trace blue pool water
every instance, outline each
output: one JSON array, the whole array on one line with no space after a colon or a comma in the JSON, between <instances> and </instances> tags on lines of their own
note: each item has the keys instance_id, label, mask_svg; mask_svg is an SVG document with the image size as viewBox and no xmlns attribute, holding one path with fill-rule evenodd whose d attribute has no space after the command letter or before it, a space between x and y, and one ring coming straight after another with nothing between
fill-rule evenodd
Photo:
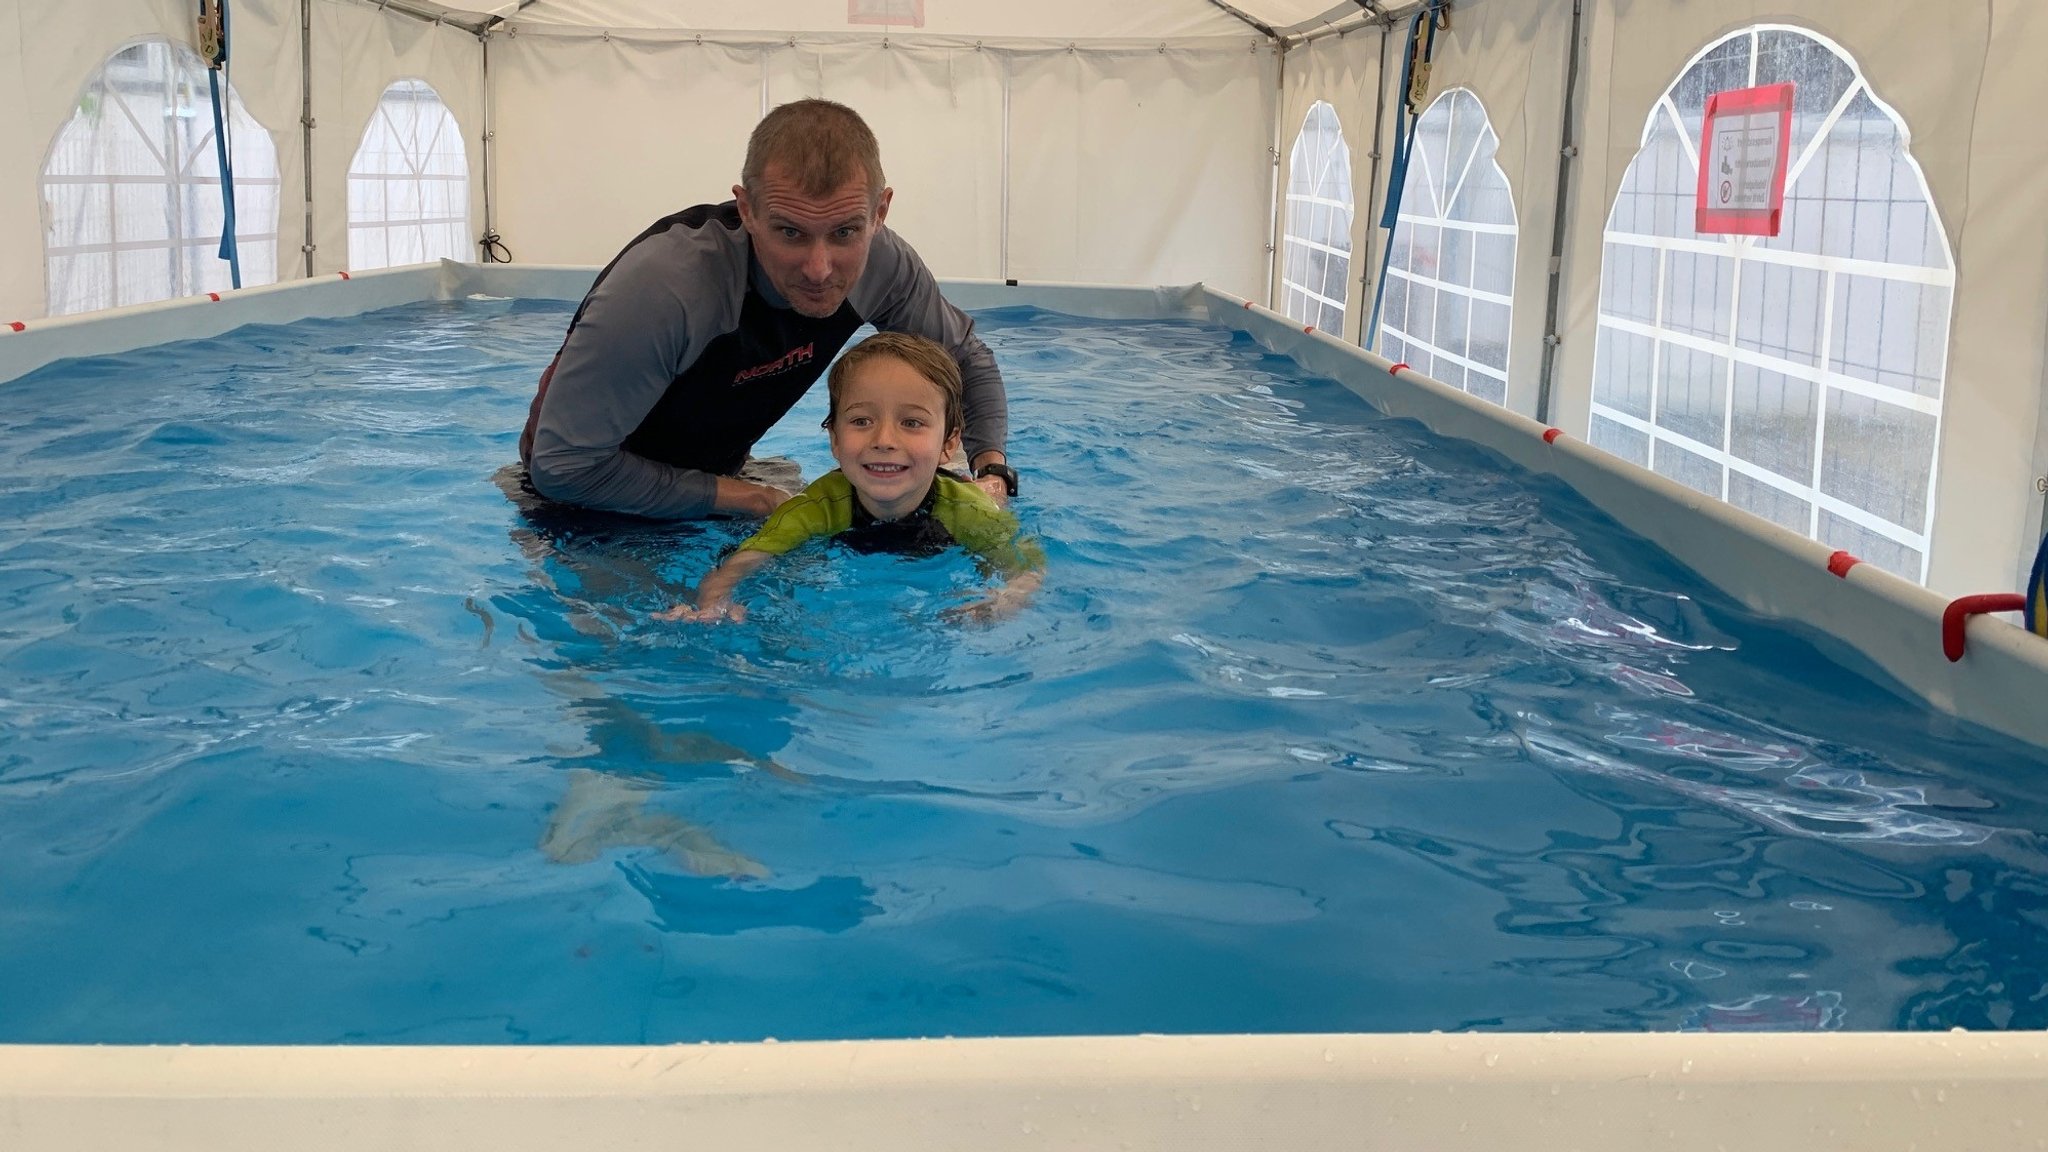
<instances>
[{"instance_id":1,"label":"blue pool water","mask_svg":"<svg viewBox=\"0 0 2048 1152\"><path fill-rule=\"evenodd\" d=\"M52 366L0 390L0 992L0 1042L623 1042L1002 1034L1473 1029L1983 1028L2048 1026L2048 811L2037 754L1941 721L1824 658L1810 639L1760 623L1551 482L1393 420L1228 331L1187 323L1103 323L1010 310L979 318L1009 377L1025 521L1050 552L1049 583L1028 612L987 629L939 618L978 584L969 561L801 554L750 585L747 626L653 622L745 528L520 515L495 484L566 306L421 305ZM825 469L820 388L764 445Z\"/></svg>"}]
</instances>

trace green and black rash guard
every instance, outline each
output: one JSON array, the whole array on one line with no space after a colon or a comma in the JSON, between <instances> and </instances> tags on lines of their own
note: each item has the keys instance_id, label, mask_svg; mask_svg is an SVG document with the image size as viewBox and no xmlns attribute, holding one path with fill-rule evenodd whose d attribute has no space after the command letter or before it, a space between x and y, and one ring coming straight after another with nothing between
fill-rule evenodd
<instances>
[{"instance_id":1,"label":"green and black rash guard","mask_svg":"<svg viewBox=\"0 0 2048 1152\"><path fill-rule=\"evenodd\" d=\"M699 205L660 220L631 242L600 274L574 315L562 347L542 376L519 447L535 491L553 500L657 518L688 518L708 514L716 497L716 477L737 473L758 439L797 402L861 324L926 336L949 350L964 371L964 445L969 457L1005 446L1008 405L993 355L974 333L971 319L944 299L928 270L908 244L886 227L876 230L864 271L835 315L823 319L808 318L788 307L756 263L734 201L716 205Z\"/></svg>"},{"instance_id":2,"label":"green and black rash guard","mask_svg":"<svg viewBox=\"0 0 2048 1152\"><path fill-rule=\"evenodd\" d=\"M877 521L860 503L846 475L834 469L776 509L760 531L740 544L739 549L781 555L815 538L830 537L859 551L931 555L957 544L1006 577L1045 567L1045 555L1036 540L1021 537L1017 517L999 507L977 486L940 473L917 510L894 521Z\"/></svg>"}]
</instances>

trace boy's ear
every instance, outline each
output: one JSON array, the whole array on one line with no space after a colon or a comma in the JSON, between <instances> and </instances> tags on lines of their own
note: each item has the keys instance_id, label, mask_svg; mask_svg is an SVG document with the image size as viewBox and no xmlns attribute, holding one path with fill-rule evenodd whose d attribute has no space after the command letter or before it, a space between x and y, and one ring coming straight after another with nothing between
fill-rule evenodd
<instances>
[{"instance_id":1,"label":"boy's ear","mask_svg":"<svg viewBox=\"0 0 2048 1152\"><path fill-rule=\"evenodd\" d=\"M962 434L960 428L956 428L948 434L942 455L944 459L949 459L961 450L962 444Z\"/></svg>"}]
</instances>

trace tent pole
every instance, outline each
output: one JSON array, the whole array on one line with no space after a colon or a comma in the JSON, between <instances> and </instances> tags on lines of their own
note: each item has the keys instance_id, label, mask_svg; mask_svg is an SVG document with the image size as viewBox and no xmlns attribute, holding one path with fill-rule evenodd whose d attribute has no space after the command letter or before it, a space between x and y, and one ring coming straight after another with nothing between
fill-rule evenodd
<instances>
[{"instance_id":1,"label":"tent pole","mask_svg":"<svg viewBox=\"0 0 2048 1152\"><path fill-rule=\"evenodd\" d=\"M302 250L305 277L310 278L315 275L314 204L314 169L313 152L315 120L313 113L311 48L311 0L300 0L302 80L302 148L304 156L303 173L303 227Z\"/></svg>"},{"instance_id":2,"label":"tent pole","mask_svg":"<svg viewBox=\"0 0 2048 1152\"><path fill-rule=\"evenodd\" d=\"M1549 423L1557 352L1562 340L1558 331L1562 286L1561 268L1567 241L1569 176L1572 161L1578 152L1574 131L1575 99L1581 56L1582 0L1574 0L1562 111L1562 125L1551 252L1548 268L1548 279L1543 341L1545 345L1534 418L1543 423Z\"/></svg>"},{"instance_id":3,"label":"tent pole","mask_svg":"<svg viewBox=\"0 0 2048 1152\"><path fill-rule=\"evenodd\" d=\"M494 263L501 248L494 218L494 166L495 136L492 117L493 94L490 63L491 33L495 27L496 21L478 34L481 49L482 127L480 150L482 165L483 233L479 243L481 263Z\"/></svg>"},{"instance_id":4,"label":"tent pole","mask_svg":"<svg viewBox=\"0 0 2048 1152\"><path fill-rule=\"evenodd\" d=\"M1378 218L1378 191L1381 169L1386 78L1386 50L1391 25L1383 23L1380 27L1380 41L1375 70L1375 84L1376 94L1373 117L1373 140L1370 153L1371 165L1367 188L1367 210L1362 218L1366 225L1362 233L1364 254L1359 279L1363 294L1371 289L1373 260L1372 241L1377 230L1374 225ZM1366 347L1373 336L1368 330L1370 322L1369 315L1360 319L1357 346Z\"/></svg>"},{"instance_id":5,"label":"tent pole","mask_svg":"<svg viewBox=\"0 0 2048 1152\"><path fill-rule=\"evenodd\" d=\"M451 10L444 9L438 13L414 7L403 0L360 0L365 3L376 2L380 11L386 11L426 23L452 25L480 36L491 27L503 21L503 17L494 17L482 24L470 24L454 18ZM521 3L520 8L527 7L526 3Z\"/></svg>"},{"instance_id":6,"label":"tent pole","mask_svg":"<svg viewBox=\"0 0 2048 1152\"><path fill-rule=\"evenodd\" d=\"M1208 0L1212 5L1260 32L1269 38L1277 40L1281 37L1272 27L1259 21L1246 13L1221 0Z\"/></svg>"},{"instance_id":7,"label":"tent pole","mask_svg":"<svg viewBox=\"0 0 2048 1152\"><path fill-rule=\"evenodd\" d=\"M1012 59L1006 54L998 54L1002 75L1001 174L999 220L999 279L1010 280L1009 254L1011 223L1012 84L1013 80Z\"/></svg>"},{"instance_id":8,"label":"tent pole","mask_svg":"<svg viewBox=\"0 0 2048 1152\"><path fill-rule=\"evenodd\" d=\"M1274 44L1277 62L1276 96L1273 141L1269 150L1272 168L1266 306L1277 311L1276 296L1278 272L1282 249L1282 165L1286 110L1285 105L1286 41L1275 39Z\"/></svg>"}]
</instances>

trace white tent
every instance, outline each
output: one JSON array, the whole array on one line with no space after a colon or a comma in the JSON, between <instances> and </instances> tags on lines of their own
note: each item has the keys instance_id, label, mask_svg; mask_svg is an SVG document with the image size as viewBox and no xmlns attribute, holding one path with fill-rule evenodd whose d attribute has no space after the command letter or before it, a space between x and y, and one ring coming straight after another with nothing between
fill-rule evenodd
<instances>
[{"instance_id":1,"label":"white tent","mask_svg":"<svg viewBox=\"0 0 2048 1152\"><path fill-rule=\"evenodd\" d=\"M1898 552L1890 566L1947 594L2015 588L2040 534L2048 233L2030 218L2048 180L2048 139L2019 122L2048 97L2048 74L2026 61L2048 43L2048 13L2029 0L1934 5L1919 1L1456 0L1435 45L1428 100L1462 87L1491 126L1506 202L1492 232L1514 239L1497 372L1507 406L1602 444L1645 444L1643 460L1706 492L1763 509L1794 529ZM1366 339L1386 236L1373 226L1385 201L1411 1L1145 0L1003 4L974 0L472 0L454 8L420 0L232 0L231 84L271 153L270 183L254 180L238 232L268 239L272 274L285 280L349 267L351 167L389 86L405 79L429 84L460 129L468 236L494 231L517 262L599 264L658 214L728 195L752 121L769 105L812 94L849 102L876 124L897 202L891 219L942 277L1155 284L1196 282L1287 307L1290 162L1313 106L1326 102L1346 143L1349 242L1324 243L1333 273L1316 283L1349 340ZM1790 28L1846 60L1871 101L1910 133L1907 166L1880 189L1854 174L1822 191L1843 220L1866 203L1932 213L1925 270L1823 248L1766 260L1768 273L1808 280L1809 329L1756 342L1725 314L1696 332L1674 329L1676 262L1720 259L1691 240L1614 239L1625 182L1667 93L1725 38L1757 26ZM58 234L49 182L61 137L114 54L141 41L193 41L191 0L12 0L13 20L0 19L0 73L13 114L0 128L0 324L53 313L52 251L71 244L119 261L119 238ZM1816 443L1790 467L1745 449L1742 411L1761 371ZM1881 305L1899 285L1918 286L1905 377L1876 361L1902 326ZM1637 285L1643 313L1630 314L1605 263L1643 252L1661 272ZM1615 389L1630 340L1646 349L1643 411ZM1862 459L1820 443L1861 420L1869 437ZM1478 351L1434 362L1479 384ZM1884 466L1893 456L1920 480L1902 497ZM1683 425L1704 407L1729 409L1712 429ZM1687 356L1727 377L1679 380Z\"/></svg>"}]
</instances>

